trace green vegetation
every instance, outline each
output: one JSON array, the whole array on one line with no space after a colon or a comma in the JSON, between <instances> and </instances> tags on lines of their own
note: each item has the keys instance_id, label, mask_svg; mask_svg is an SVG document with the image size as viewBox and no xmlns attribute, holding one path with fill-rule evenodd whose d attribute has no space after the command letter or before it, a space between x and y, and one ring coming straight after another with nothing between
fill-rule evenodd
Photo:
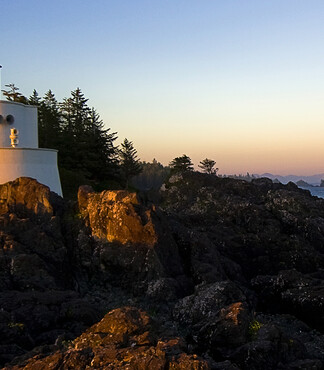
<instances>
[{"instance_id":1,"label":"green vegetation","mask_svg":"<svg viewBox=\"0 0 324 370\"><path fill-rule=\"evenodd\" d=\"M22 95L19 91L19 88L14 85L16 84L8 84L4 86L8 88L7 90L2 90L3 94L7 99L7 100L12 101L19 102L24 104L28 104L28 101L26 97Z\"/></svg>"},{"instance_id":2,"label":"green vegetation","mask_svg":"<svg viewBox=\"0 0 324 370\"><path fill-rule=\"evenodd\" d=\"M212 174L216 175L219 169L214 166L216 166L216 162L213 160L207 158L200 162L201 163L197 166L203 170L203 172L204 172L208 174Z\"/></svg>"},{"instance_id":3,"label":"green vegetation","mask_svg":"<svg viewBox=\"0 0 324 370\"><path fill-rule=\"evenodd\" d=\"M248 333L251 340L254 340L256 337L258 332L262 326L262 325L263 324L256 320L254 320L250 322Z\"/></svg>"},{"instance_id":4,"label":"green vegetation","mask_svg":"<svg viewBox=\"0 0 324 370\"><path fill-rule=\"evenodd\" d=\"M193 170L193 164L191 160L187 155L183 154L181 157L177 157L172 160L169 165L170 165L171 170L171 174L181 173L188 172L192 172Z\"/></svg>"},{"instance_id":5,"label":"green vegetation","mask_svg":"<svg viewBox=\"0 0 324 370\"><path fill-rule=\"evenodd\" d=\"M170 167L164 166L155 159L151 162L141 162L142 172L136 176L131 180L131 184L138 189L143 190L158 190L166 180L170 173Z\"/></svg>"},{"instance_id":6,"label":"green vegetation","mask_svg":"<svg viewBox=\"0 0 324 370\"><path fill-rule=\"evenodd\" d=\"M23 331L25 327L26 326L22 323L18 322L9 322L8 325L8 327L12 328L16 328L21 331Z\"/></svg>"},{"instance_id":7,"label":"green vegetation","mask_svg":"<svg viewBox=\"0 0 324 370\"><path fill-rule=\"evenodd\" d=\"M242 174L236 175L237 174L229 175L223 175L224 178L226 178L226 177L235 179L242 180L249 182L250 182L254 179L257 178L252 174L251 176L248 171L246 174L247 175Z\"/></svg>"},{"instance_id":8,"label":"green vegetation","mask_svg":"<svg viewBox=\"0 0 324 370\"><path fill-rule=\"evenodd\" d=\"M137 157L137 152L133 145L133 143L125 138L123 143L121 145L121 149L119 150L120 172L125 185L125 188L128 189L130 179L136 175L138 175L142 170L139 159Z\"/></svg>"},{"instance_id":9,"label":"green vegetation","mask_svg":"<svg viewBox=\"0 0 324 370\"><path fill-rule=\"evenodd\" d=\"M92 185L97 190L113 186L121 189L122 182L118 157L118 149L114 143L117 138L116 133L112 133L109 128L105 128L104 124L96 110L87 105L88 101L79 88L71 92L71 96L58 103L54 94L50 89L41 99L35 89L28 99L18 92L19 90L14 84L6 85L8 89L2 91L8 100L38 106L39 147L58 149L58 162L64 196L68 198L75 197L79 185L84 184Z\"/></svg>"},{"instance_id":10,"label":"green vegetation","mask_svg":"<svg viewBox=\"0 0 324 370\"><path fill-rule=\"evenodd\" d=\"M155 159L151 163L139 161L132 141L125 139L119 149L115 144L117 133L111 132L109 128L105 128L104 124L96 110L88 106L88 100L79 88L72 91L70 96L59 103L51 89L41 98L35 89L29 99L22 95L14 84L9 84L3 93L8 100L38 106L39 147L44 148L58 149L58 163L64 198L76 198L78 187L83 184L89 184L96 190L129 188L130 185L136 189L145 190L158 190L171 174L192 172L194 168L191 159L185 154L172 160L169 166L164 166ZM218 170L215 160L206 158L198 165L204 173L216 175Z\"/></svg>"}]
</instances>

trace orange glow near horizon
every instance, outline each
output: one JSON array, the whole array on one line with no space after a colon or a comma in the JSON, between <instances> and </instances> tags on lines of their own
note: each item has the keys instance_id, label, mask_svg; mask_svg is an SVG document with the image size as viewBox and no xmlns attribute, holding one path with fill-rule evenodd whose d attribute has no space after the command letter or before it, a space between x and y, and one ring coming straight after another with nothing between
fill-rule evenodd
<instances>
[{"instance_id":1,"label":"orange glow near horizon","mask_svg":"<svg viewBox=\"0 0 324 370\"><path fill-rule=\"evenodd\" d=\"M320 173L324 173L324 148L321 135L318 133L313 137L309 134L302 134L287 138L287 136L276 137L276 134L268 135L265 139L253 137L248 138L241 135L214 143L206 141L205 145L198 141L189 140L194 144L188 146L188 141L184 140L182 141L170 137L167 148L162 140L158 144L154 142L144 145L145 151L138 142L139 154L142 159L150 162L154 158L166 165L175 157L186 153L192 160L196 168L201 160L205 158L210 158L215 160L220 174L244 174L247 172L260 174L268 172L273 174L284 175L294 174L299 175L310 175Z\"/></svg>"},{"instance_id":2,"label":"orange glow near horizon","mask_svg":"<svg viewBox=\"0 0 324 370\"><path fill-rule=\"evenodd\" d=\"M318 93L310 94L304 99L296 92L291 94L263 95L263 99L244 95L240 96L232 95L219 97L219 104L212 104L211 100L199 101L187 101L186 110L163 110L163 106L154 106L143 116L136 110L133 116L134 121L140 121L143 130L139 131L137 125L129 126L129 112L125 112L121 120L122 124L119 134L123 137L123 132L132 139L141 159L149 162L154 158L166 165L174 158L183 154L189 155L197 168L200 161L207 157L215 160L220 173L224 174L255 173L261 174L267 172L280 175L308 175L324 173L324 153L323 136L324 108ZM120 110L115 118L120 120Z\"/></svg>"}]
</instances>

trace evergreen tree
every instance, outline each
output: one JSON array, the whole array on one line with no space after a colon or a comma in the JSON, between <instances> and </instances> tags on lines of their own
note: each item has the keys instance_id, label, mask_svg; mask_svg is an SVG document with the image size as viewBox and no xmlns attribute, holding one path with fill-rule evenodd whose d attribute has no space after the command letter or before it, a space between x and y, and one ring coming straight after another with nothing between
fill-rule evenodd
<instances>
[{"instance_id":1,"label":"evergreen tree","mask_svg":"<svg viewBox=\"0 0 324 370\"><path fill-rule=\"evenodd\" d=\"M207 158L200 162L200 165L197 166L203 170L203 172L204 172L208 174L216 174L219 169L215 167L216 163L214 160Z\"/></svg>"},{"instance_id":2,"label":"evergreen tree","mask_svg":"<svg viewBox=\"0 0 324 370\"><path fill-rule=\"evenodd\" d=\"M152 189L156 190L160 189L160 188L170 174L170 169L168 166L164 166L155 159L151 163L147 162L141 162L142 172L131 180L131 184L137 188L141 190L148 190Z\"/></svg>"},{"instance_id":3,"label":"evergreen tree","mask_svg":"<svg viewBox=\"0 0 324 370\"><path fill-rule=\"evenodd\" d=\"M61 109L63 117L63 124L67 131L75 137L79 134L84 132L90 112L90 109L87 104L88 99L85 98L83 93L81 92L80 88L78 88L71 92L71 98L65 98L61 104Z\"/></svg>"},{"instance_id":4,"label":"evergreen tree","mask_svg":"<svg viewBox=\"0 0 324 370\"><path fill-rule=\"evenodd\" d=\"M41 99L39 96L39 95L35 89L34 88L32 95L29 97L28 102L31 105L38 106L40 105Z\"/></svg>"},{"instance_id":5,"label":"evergreen tree","mask_svg":"<svg viewBox=\"0 0 324 370\"><path fill-rule=\"evenodd\" d=\"M116 133L109 133L110 129L105 129L103 122L94 108L92 108L89 114L85 129L84 135L86 139L84 143L87 151L87 155L84 159L84 165L91 174L91 178L95 180L101 181L109 177L115 177L117 173L118 165L117 151L114 145L114 142L117 138Z\"/></svg>"},{"instance_id":6,"label":"evergreen tree","mask_svg":"<svg viewBox=\"0 0 324 370\"><path fill-rule=\"evenodd\" d=\"M93 107L91 110L87 104L88 99L86 99L80 89L78 88L71 92L71 97L63 100L61 105L62 123L62 141L60 159L60 165L68 170L77 171L90 180L97 182L103 181L109 177L115 179L117 171L117 149L113 146L116 139L116 133L109 133L110 129L105 129L102 120Z\"/></svg>"},{"instance_id":7,"label":"evergreen tree","mask_svg":"<svg viewBox=\"0 0 324 370\"><path fill-rule=\"evenodd\" d=\"M14 85L16 84L11 83L4 86L8 88L7 90L2 90L4 96L6 96L7 100L21 103L26 104L28 104L28 99L19 92L19 88Z\"/></svg>"},{"instance_id":8,"label":"evergreen tree","mask_svg":"<svg viewBox=\"0 0 324 370\"><path fill-rule=\"evenodd\" d=\"M85 176L89 177L91 174L85 169L84 160L87 154L86 145L87 140L86 129L89 125L87 121L90 109L87 105L88 99L84 98L84 95L78 87L77 89L71 92L71 97L65 98L60 105L62 117L62 135L64 139L62 143L60 159L60 164L65 168L73 170L83 171Z\"/></svg>"},{"instance_id":9,"label":"evergreen tree","mask_svg":"<svg viewBox=\"0 0 324 370\"><path fill-rule=\"evenodd\" d=\"M191 160L187 155L183 154L181 157L177 157L173 159L170 163L171 173L180 173L189 172L193 171L193 164Z\"/></svg>"},{"instance_id":10,"label":"evergreen tree","mask_svg":"<svg viewBox=\"0 0 324 370\"><path fill-rule=\"evenodd\" d=\"M75 195L79 184L90 184L101 189L114 183L114 186L119 186L118 167L118 150L113 144L117 138L116 133L111 133L109 128L105 128L103 123L95 109L88 106L86 98L79 88L71 92L71 96L60 103L56 100L54 93L50 90L41 99L35 89L28 100L20 94L18 88L13 84L9 84L4 92L8 100L22 102L26 99L26 104L38 106L38 118L39 146L59 150L58 161L62 184L64 194Z\"/></svg>"},{"instance_id":11,"label":"evergreen tree","mask_svg":"<svg viewBox=\"0 0 324 370\"><path fill-rule=\"evenodd\" d=\"M59 105L55 97L54 93L49 89L44 96L43 100L40 101L38 107L38 117L39 139L39 143L40 147L56 149L61 149L62 140L61 119L61 114L59 109ZM33 99L35 100L35 96Z\"/></svg>"},{"instance_id":12,"label":"evergreen tree","mask_svg":"<svg viewBox=\"0 0 324 370\"><path fill-rule=\"evenodd\" d=\"M120 167L122 175L126 185L126 189L128 189L129 181L131 178L139 174L142 170L139 159L137 157L137 152L133 145L133 143L125 138L123 143L121 145L122 148L119 151Z\"/></svg>"}]
</instances>

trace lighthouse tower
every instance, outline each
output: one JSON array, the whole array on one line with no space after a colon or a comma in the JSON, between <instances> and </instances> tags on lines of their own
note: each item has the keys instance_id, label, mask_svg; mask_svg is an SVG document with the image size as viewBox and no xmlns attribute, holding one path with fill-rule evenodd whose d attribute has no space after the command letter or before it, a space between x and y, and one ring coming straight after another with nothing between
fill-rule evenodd
<instances>
[{"instance_id":1,"label":"lighthouse tower","mask_svg":"<svg viewBox=\"0 0 324 370\"><path fill-rule=\"evenodd\" d=\"M14 180L19 177L30 177L35 179L39 182L48 186L51 190L62 196L62 192L57 163L57 150L40 148L38 146L37 107L16 102L0 100L0 184Z\"/></svg>"}]
</instances>

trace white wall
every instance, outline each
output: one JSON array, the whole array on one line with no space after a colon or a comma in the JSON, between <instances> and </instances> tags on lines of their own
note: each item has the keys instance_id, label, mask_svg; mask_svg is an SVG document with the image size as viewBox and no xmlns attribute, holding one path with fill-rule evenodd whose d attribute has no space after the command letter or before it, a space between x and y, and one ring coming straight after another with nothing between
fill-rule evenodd
<instances>
[{"instance_id":1,"label":"white wall","mask_svg":"<svg viewBox=\"0 0 324 370\"><path fill-rule=\"evenodd\" d=\"M50 149L26 149L17 147L19 148L0 148L0 184L12 181L19 177L29 177L34 178L39 182L48 186L53 191L62 196L62 192L59 175L57 164L57 151Z\"/></svg>"},{"instance_id":2,"label":"white wall","mask_svg":"<svg viewBox=\"0 0 324 370\"><path fill-rule=\"evenodd\" d=\"M38 134L37 111L37 107L14 102L6 101L0 101L0 115L3 116L3 121L0 125L0 147L11 147L11 142L9 137L11 128L16 128L20 131L18 136L19 142L18 147L23 148L38 148ZM14 118L14 123L9 125L6 121L6 117L11 114Z\"/></svg>"}]
</instances>

